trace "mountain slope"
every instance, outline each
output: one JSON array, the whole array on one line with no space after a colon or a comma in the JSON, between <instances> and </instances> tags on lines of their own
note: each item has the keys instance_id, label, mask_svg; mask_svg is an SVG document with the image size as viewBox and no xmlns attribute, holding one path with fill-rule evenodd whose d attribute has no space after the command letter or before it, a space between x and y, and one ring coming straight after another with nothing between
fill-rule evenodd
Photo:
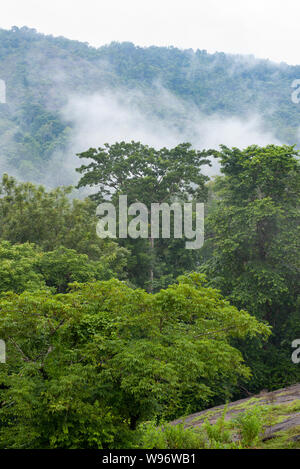
<instances>
[{"instance_id":1,"label":"mountain slope","mask_svg":"<svg viewBox=\"0 0 300 469\"><path fill-rule=\"evenodd\" d=\"M93 95L97 93L119 93L132 92L130 106L136 106L145 114L165 122L172 120L180 132L183 128L187 119L192 119L197 109L206 117L213 116L247 118L254 114L261 117L265 131L271 131L275 137L284 143L297 143L300 120L300 106L291 101L291 85L294 79L300 78L300 66L291 66L248 57L230 55L222 53L209 54L203 50L181 50L171 47L136 47L130 43L114 43L97 49L80 42L40 34L30 28L14 28L9 31L0 30L0 78L6 82L7 92L7 104L0 104L0 169L15 172L23 178L30 178L36 181L42 181L46 172L52 172L51 162L54 154L60 154L59 159L63 159L72 137L72 115L67 116L61 112L67 104L70 95ZM183 107L162 103L157 89L162 89L181 102ZM131 140L130 130L126 139Z\"/></svg>"}]
</instances>

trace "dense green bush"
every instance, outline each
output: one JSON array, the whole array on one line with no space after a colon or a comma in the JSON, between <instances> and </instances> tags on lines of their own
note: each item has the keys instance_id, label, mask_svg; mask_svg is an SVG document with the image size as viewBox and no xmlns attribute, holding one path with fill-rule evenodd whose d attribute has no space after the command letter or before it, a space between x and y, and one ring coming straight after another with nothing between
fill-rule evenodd
<instances>
[{"instance_id":1,"label":"dense green bush","mask_svg":"<svg viewBox=\"0 0 300 469\"><path fill-rule=\"evenodd\" d=\"M195 409L207 405L212 397L221 393L217 378L220 374L227 387L250 374L240 353L230 345L231 338L252 335L269 335L269 328L244 312L232 307L214 289L204 287L202 275L192 274L187 277L181 277L178 284L174 284L154 295L148 294L142 290L134 290L117 280L74 285L71 293L54 295L48 290L20 293L3 293L0 298L0 337L7 343L7 364L0 367L0 448L117 448L130 446L137 434L137 425L154 417L166 420L186 412L187 407ZM169 434L172 444L182 444L175 430Z\"/></svg>"}]
</instances>

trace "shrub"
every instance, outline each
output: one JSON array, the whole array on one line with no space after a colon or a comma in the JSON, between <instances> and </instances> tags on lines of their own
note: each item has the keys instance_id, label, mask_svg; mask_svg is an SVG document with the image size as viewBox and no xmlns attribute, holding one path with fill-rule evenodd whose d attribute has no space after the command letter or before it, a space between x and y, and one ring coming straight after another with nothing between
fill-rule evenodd
<instances>
[{"instance_id":1,"label":"shrub","mask_svg":"<svg viewBox=\"0 0 300 469\"><path fill-rule=\"evenodd\" d=\"M256 444L263 430L263 421L262 417L263 409L258 407L255 407L247 411L241 413L235 418L234 422L239 430L240 434L241 442L243 446L248 447L252 446Z\"/></svg>"}]
</instances>

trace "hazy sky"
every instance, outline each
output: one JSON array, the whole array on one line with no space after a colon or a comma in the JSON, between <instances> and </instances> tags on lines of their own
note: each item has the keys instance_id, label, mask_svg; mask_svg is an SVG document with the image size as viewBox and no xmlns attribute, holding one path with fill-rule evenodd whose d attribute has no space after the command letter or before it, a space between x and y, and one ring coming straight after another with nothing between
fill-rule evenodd
<instances>
[{"instance_id":1,"label":"hazy sky","mask_svg":"<svg viewBox=\"0 0 300 469\"><path fill-rule=\"evenodd\" d=\"M142 46L155 45L172 45L182 48L205 49L209 52L220 51L234 53L251 54L279 62L284 61L291 64L300 64L300 0L295 0L0 0L0 28L9 29L13 26L28 26L47 34L59 35L89 43L95 47L114 41L130 41Z\"/></svg>"}]
</instances>

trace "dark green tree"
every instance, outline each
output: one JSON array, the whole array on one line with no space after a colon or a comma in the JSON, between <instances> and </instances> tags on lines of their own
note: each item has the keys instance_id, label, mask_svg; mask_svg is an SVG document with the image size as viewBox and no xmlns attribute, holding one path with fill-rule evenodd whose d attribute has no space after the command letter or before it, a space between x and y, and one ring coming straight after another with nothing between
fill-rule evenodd
<instances>
[{"instance_id":1,"label":"dark green tree","mask_svg":"<svg viewBox=\"0 0 300 469\"><path fill-rule=\"evenodd\" d=\"M213 286L220 288L223 294L239 308L244 308L255 316L268 322L273 328L272 340L262 349L258 343L250 344L248 349L244 350L254 371L253 390L279 387L299 379L299 370L291 361L291 342L299 336L299 303L300 285L299 281L300 267L300 166L297 152L294 147L269 145L263 148L252 146L244 150L222 146L221 151L216 153L220 160L223 176L218 178L214 186L217 196L210 208L210 212L206 225L207 242L203 249L206 271Z\"/></svg>"},{"instance_id":2,"label":"dark green tree","mask_svg":"<svg viewBox=\"0 0 300 469\"><path fill-rule=\"evenodd\" d=\"M81 166L78 171L83 175L78 184L78 188L88 186L95 187L96 191L90 198L99 203L110 199L117 207L119 195L127 195L128 205L137 202L143 203L147 206L149 213L151 203L161 203L183 202L191 199L200 202L205 202L207 191L204 183L209 179L201 171L203 165L209 164L209 151L199 151L192 149L190 143L183 143L171 149L163 148L158 150L138 142L126 143L122 142L111 145L105 144L103 148L92 148L78 155L89 163ZM132 254L129 278L132 282L143 287L148 286L149 292L153 290L155 280L158 286L182 273L186 270L192 270L196 263L197 253L190 251L188 254L184 248L184 240L167 240L172 249L170 251L165 240L151 238L150 229L148 243L144 239L136 240L127 239L119 242L131 250Z\"/></svg>"}]
</instances>

